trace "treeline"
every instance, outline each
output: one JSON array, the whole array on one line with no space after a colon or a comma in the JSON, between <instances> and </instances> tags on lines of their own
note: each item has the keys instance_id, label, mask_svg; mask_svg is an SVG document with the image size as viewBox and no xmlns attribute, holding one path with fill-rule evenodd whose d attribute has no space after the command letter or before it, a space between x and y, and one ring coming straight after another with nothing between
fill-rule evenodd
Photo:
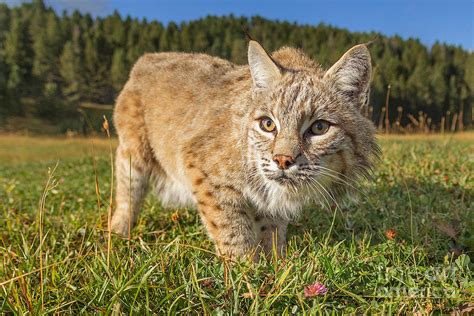
<instances>
[{"instance_id":1,"label":"treeline","mask_svg":"<svg viewBox=\"0 0 474 316\"><path fill-rule=\"evenodd\" d=\"M402 126L414 123L412 118L424 117L435 128L439 128L442 120L449 120L445 113L456 114L465 127L471 125L474 84L474 54L455 46L435 44L429 49L414 39L404 40L397 36L388 37L375 33L354 33L322 24L314 26L267 20L260 17L209 17L180 24L141 20L120 16L117 12L105 18L77 13L59 15L40 0L10 8L4 4L0 4L0 127L9 125L16 118L25 118L26 122L46 121L58 132L84 129L86 125L101 126L96 122L102 114L100 110L88 109L80 105L111 104L127 78L130 69L138 58L145 52L171 51L203 52L229 59L237 63L246 63L246 41L242 30L243 26L270 51L285 45L299 47L327 68L349 48L358 43L376 40L370 47L373 58L374 72L370 115L376 124L382 120L388 84L391 85L389 104L389 119L395 126L396 120Z\"/></svg>"}]
</instances>

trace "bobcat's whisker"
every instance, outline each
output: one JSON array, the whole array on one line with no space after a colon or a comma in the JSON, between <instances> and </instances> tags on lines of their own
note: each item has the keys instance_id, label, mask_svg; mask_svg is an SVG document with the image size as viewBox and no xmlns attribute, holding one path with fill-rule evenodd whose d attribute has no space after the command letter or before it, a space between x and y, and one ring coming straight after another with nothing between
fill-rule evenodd
<instances>
[{"instance_id":1,"label":"bobcat's whisker","mask_svg":"<svg viewBox=\"0 0 474 316\"><path fill-rule=\"evenodd\" d=\"M343 174L337 173L338 172L322 167L320 168L325 168L320 170L320 174L330 177L341 183L346 185L350 187L361 194L366 198L367 198L367 196L364 192L347 181L339 177L340 176ZM332 171L335 174L331 174Z\"/></svg>"}]
</instances>

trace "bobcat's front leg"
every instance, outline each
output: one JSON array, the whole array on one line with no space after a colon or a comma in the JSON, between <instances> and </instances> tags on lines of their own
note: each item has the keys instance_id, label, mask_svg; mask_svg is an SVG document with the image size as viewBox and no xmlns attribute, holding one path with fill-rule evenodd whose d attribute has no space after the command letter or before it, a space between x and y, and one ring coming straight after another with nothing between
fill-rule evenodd
<instances>
[{"instance_id":1,"label":"bobcat's front leg","mask_svg":"<svg viewBox=\"0 0 474 316\"><path fill-rule=\"evenodd\" d=\"M215 184L207 173L194 166L194 163L189 163L187 172L192 182L193 194L197 203L197 207L200 216L210 236L214 241L219 254L232 258L241 257L253 253L258 244L258 235L255 230L254 221L252 210L248 209L244 202L241 192L236 188L229 184Z\"/></svg>"},{"instance_id":2,"label":"bobcat's front leg","mask_svg":"<svg viewBox=\"0 0 474 316\"><path fill-rule=\"evenodd\" d=\"M288 220L283 219L266 217L256 216L256 224L260 233L259 240L260 240L260 244L267 255L272 253L273 249L276 249L278 255L283 257L286 253L286 235L288 223Z\"/></svg>"},{"instance_id":3,"label":"bobcat's front leg","mask_svg":"<svg viewBox=\"0 0 474 316\"><path fill-rule=\"evenodd\" d=\"M231 258L243 257L254 253L258 244L257 238L250 215L247 210L229 205L222 205L211 199L198 199L198 210L202 220L205 225L210 236L214 240L218 254Z\"/></svg>"},{"instance_id":4,"label":"bobcat's front leg","mask_svg":"<svg viewBox=\"0 0 474 316\"><path fill-rule=\"evenodd\" d=\"M223 194L204 186L197 190L195 195L197 200L199 213L204 224L210 236L214 241L219 254L232 258L245 256L253 252L258 243L249 211L232 203L227 203L219 200L217 194Z\"/></svg>"}]
</instances>

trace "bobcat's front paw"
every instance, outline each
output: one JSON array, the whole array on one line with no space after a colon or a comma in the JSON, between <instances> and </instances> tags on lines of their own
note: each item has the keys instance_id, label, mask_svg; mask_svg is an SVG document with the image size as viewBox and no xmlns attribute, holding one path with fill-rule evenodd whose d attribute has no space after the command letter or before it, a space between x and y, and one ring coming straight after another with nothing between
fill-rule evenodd
<instances>
[{"instance_id":1,"label":"bobcat's front paw","mask_svg":"<svg viewBox=\"0 0 474 316\"><path fill-rule=\"evenodd\" d=\"M119 214L115 214L112 218L111 225L111 231L123 237L124 237L128 236L129 230L129 221L127 217L121 216Z\"/></svg>"},{"instance_id":2,"label":"bobcat's front paw","mask_svg":"<svg viewBox=\"0 0 474 316\"><path fill-rule=\"evenodd\" d=\"M222 257L226 259L230 259L231 261L246 260L248 259L255 262L258 261L260 252L262 251L262 247L252 244L248 243L244 243L240 244L238 243L230 244L223 242L225 243L219 243L219 245L216 245L216 252Z\"/></svg>"}]
</instances>

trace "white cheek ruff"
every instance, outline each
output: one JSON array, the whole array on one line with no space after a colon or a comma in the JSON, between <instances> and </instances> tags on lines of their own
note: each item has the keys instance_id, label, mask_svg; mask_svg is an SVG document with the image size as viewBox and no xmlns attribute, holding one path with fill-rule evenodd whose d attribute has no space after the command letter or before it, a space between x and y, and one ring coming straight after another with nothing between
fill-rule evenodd
<instances>
[{"instance_id":1,"label":"white cheek ruff","mask_svg":"<svg viewBox=\"0 0 474 316\"><path fill-rule=\"evenodd\" d=\"M276 183L269 183L258 189L251 188L249 187L244 190L245 197L252 202L257 209L258 213L277 218L282 218L286 220L293 220L297 218L301 212L302 207L306 204L303 199L298 198L292 195L286 188Z\"/></svg>"}]
</instances>

